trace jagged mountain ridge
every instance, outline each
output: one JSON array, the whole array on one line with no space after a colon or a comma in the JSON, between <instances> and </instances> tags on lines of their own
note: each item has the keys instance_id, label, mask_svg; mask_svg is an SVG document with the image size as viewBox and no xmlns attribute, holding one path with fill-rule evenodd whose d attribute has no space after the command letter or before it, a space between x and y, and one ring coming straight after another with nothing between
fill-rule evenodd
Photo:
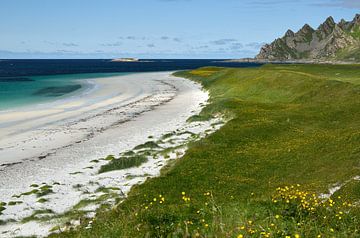
<instances>
[{"instance_id":1,"label":"jagged mountain ridge","mask_svg":"<svg viewBox=\"0 0 360 238\"><path fill-rule=\"evenodd\" d=\"M348 22L343 19L337 24L332 17L328 17L324 23L319 26L316 30L307 24L306 24L296 33L289 29L282 38L279 38L270 44L266 44L261 48L260 52L256 57L257 60L281 61L294 60L324 60L353 61L360 62L360 14L357 14L353 20Z\"/></svg>"}]
</instances>

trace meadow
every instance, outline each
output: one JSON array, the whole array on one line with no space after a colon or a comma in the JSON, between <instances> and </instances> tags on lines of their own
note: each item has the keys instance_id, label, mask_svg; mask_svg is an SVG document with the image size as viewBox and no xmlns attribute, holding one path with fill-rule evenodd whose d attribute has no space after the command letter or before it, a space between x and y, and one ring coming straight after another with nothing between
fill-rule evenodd
<instances>
[{"instance_id":1,"label":"meadow","mask_svg":"<svg viewBox=\"0 0 360 238\"><path fill-rule=\"evenodd\" d=\"M184 157L165 167L161 175L133 188L126 200L109 210L101 209L95 219L83 219L82 225L77 229L50 236L53 237L257 237L360 237L359 205L360 199L360 65L265 65L258 68L225 68L209 67L175 73L176 76L183 77L199 82L210 94L210 101L200 114L189 120L205 120L222 114L228 121L220 130L201 140L190 145Z\"/></svg>"}]
</instances>

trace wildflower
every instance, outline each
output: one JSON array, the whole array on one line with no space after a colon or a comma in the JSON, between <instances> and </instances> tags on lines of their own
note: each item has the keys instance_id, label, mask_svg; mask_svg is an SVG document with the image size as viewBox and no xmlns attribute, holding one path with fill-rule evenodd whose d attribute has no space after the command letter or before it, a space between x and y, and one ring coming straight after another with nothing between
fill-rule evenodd
<instances>
[{"instance_id":1,"label":"wildflower","mask_svg":"<svg viewBox=\"0 0 360 238\"><path fill-rule=\"evenodd\" d=\"M275 218L278 219L281 217L279 215L275 215Z\"/></svg>"},{"instance_id":2,"label":"wildflower","mask_svg":"<svg viewBox=\"0 0 360 238\"><path fill-rule=\"evenodd\" d=\"M295 234L295 238L300 238L300 235L299 234Z\"/></svg>"},{"instance_id":3,"label":"wildflower","mask_svg":"<svg viewBox=\"0 0 360 238\"><path fill-rule=\"evenodd\" d=\"M241 225L240 230L244 230L245 228L246 227L242 226Z\"/></svg>"},{"instance_id":4,"label":"wildflower","mask_svg":"<svg viewBox=\"0 0 360 238\"><path fill-rule=\"evenodd\" d=\"M238 238L242 238L245 237L241 234L240 234L236 237Z\"/></svg>"},{"instance_id":5,"label":"wildflower","mask_svg":"<svg viewBox=\"0 0 360 238\"><path fill-rule=\"evenodd\" d=\"M204 225L207 229L209 225L207 224Z\"/></svg>"},{"instance_id":6,"label":"wildflower","mask_svg":"<svg viewBox=\"0 0 360 238\"><path fill-rule=\"evenodd\" d=\"M332 228L329 229L331 230L329 231L334 232L334 229Z\"/></svg>"},{"instance_id":7,"label":"wildflower","mask_svg":"<svg viewBox=\"0 0 360 238\"><path fill-rule=\"evenodd\" d=\"M182 195L185 195L185 192L182 192Z\"/></svg>"},{"instance_id":8,"label":"wildflower","mask_svg":"<svg viewBox=\"0 0 360 238\"><path fill-rule=\"evenodd\" d=\"M249 226L250 225L253 223L250 219L248 222Z\"/></svg>"},{"instance_id":9,"label":"wildflower","mask_svg":"<svg viewBox=\"0 0 360 238\"><path fill-rule=\"evenodd\" d=\"M155 202L158 200L155 198L152 200Z\"/></svg>"}]
</instances>

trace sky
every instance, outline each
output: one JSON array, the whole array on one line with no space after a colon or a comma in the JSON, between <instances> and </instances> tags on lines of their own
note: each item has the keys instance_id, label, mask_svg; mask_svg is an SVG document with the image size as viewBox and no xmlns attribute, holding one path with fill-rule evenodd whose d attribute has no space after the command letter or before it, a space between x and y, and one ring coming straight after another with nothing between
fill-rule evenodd
<instances>
[{"instance_id":1,"label":"sky","mask_svg":"<svg viewBox=\"0 0 360 238\"><path fill-rule=\"evenodd\" d=\"M210 58L215 59L252 57L256 55L263 44L268 43L281 36L289 29L296 31L306 23L316 28L330 15L338 22L341 18L352 20L356 13L360 13L360 0L178 0L0 0L0 58L110 58L131 57L148 59L163 58Z\"/></svg>"}]
</instances>

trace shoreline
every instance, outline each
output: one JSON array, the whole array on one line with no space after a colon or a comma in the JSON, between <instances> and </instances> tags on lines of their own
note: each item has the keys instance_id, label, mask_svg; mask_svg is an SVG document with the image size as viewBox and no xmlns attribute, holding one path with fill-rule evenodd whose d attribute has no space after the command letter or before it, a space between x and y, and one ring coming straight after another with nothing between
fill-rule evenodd
<instances>
[{"instance_id":1,"label":"shoreline","mask_svg":"<svg viewBox=\"0 0 360 238\"><path fill-rule=\"evenodd\" d=\"M102 174L98 174L99 168L110 162L100 159L112 154L116 156L123 152L131 150L138 145L144 143L152 138L161 141L162 136L167 133L176 131L179 135L175 136L168 142L163 141L162 148L172 148L175 142L183 147L178 151L171 151L170 159L175 159L184 149L184 145L191 137L192 133L202 134L211 127L211 122L197 123L188 123L186 119L200 111L208 99L208 94L202 90L200 85L188 80L171 76L169 71L160 73L145 73L122 76L132 83L137 80L145 87L118 105L114 99L106 100L110 104L100 103L101 109L75 116L71 120L65 118L62 125L57 122L48 127L58 126L58 130L40 130L41 133L55 134L62 130L76 136L69 137L62 131L58 138L68 140L66 145L44 152L39 156L33 156L21 162L14 160L11 166L4 166L0 167L2 175L0 179L1 189L0 202L22 202L11 207L7 206L0 218L6 224L0 227L0 232L8 237L23 235L47 235L54 224L41 224L35 221L21 223L22 220L32 216L34 212L39 211L51 210L56 215L64 214L83 200L92 198L85 190L92 195L97 196L96 190L102 187L120 187L117 196L124 197L133 185L144 182L147 177L158 176L161 168L166 165L169 158L165 156L157 156L137 168L131 168ZM28 194L30 190L37 190L34 185L51 187L51 192L45 196L38 197L38 194ZM93 130L88 130L84 138L84 132L75 134L76 130L82 131L87 127ZM93 214L98 206L93 206L89 213ZM46 144L48 140L38 140L37 144L41 143ZM38 202L42 197L48 201L42 203ZM17 178L15 184L13 178Z\"/></svg>"},{"instance_id":2,"label":"shoreline","mask_svg":"<svg viewBox=\"0 0 360 238\"><path fill-rule=\"evenodd\" d=\"M219 62L232 63L248 63L267 64L317 64L342 65L356 65L360 64L359 62L353 61L341 61L321 60L271 60L265 59L247 58L244 58L240 59L233 59L221 61Z\"/></svg>"},{"instance_id":3,"label":"shoreline","mask_svg":"<svg viewBox=\"0 0 360 238\"><path fill-rule=\"evenodd\" d=\"M119 104L118 106L124 106L128 103L134 102L144 98L152 93L156 92L150 88L143 88L141 79L131 83L132 77L121 79L129 75L122 75L111 77L88 79L87 82L93 85L90 89L83 92L79 95L75 95L62 99L51 102L38 104L34 106L29 106L10 111L0 112L0 151L1 165L9 163L20 162L27 159L32 159L42 156L41 153L45 148L34 151L33 147L29 148L23 153L12 155L10 161L5 159L9 152L3 149L8 148L20 142L25 142L27 138L40 138L44 133L36 130L43 128L54 131L59 131L58 126L63 126L68 127L77 124L86 124L84 118L91 118L103 113ZM80 133L81 128L75 127L76 141L87 136L84 136L90 132ZM55 149L61 147L55 144L50 147L48 143L46 150ZM51 135L50 141L56 140L56 135ZM75 140L73 137L72 144ZM144 91L144 95L140 94Z\"/></svg>"}]
</instances>

